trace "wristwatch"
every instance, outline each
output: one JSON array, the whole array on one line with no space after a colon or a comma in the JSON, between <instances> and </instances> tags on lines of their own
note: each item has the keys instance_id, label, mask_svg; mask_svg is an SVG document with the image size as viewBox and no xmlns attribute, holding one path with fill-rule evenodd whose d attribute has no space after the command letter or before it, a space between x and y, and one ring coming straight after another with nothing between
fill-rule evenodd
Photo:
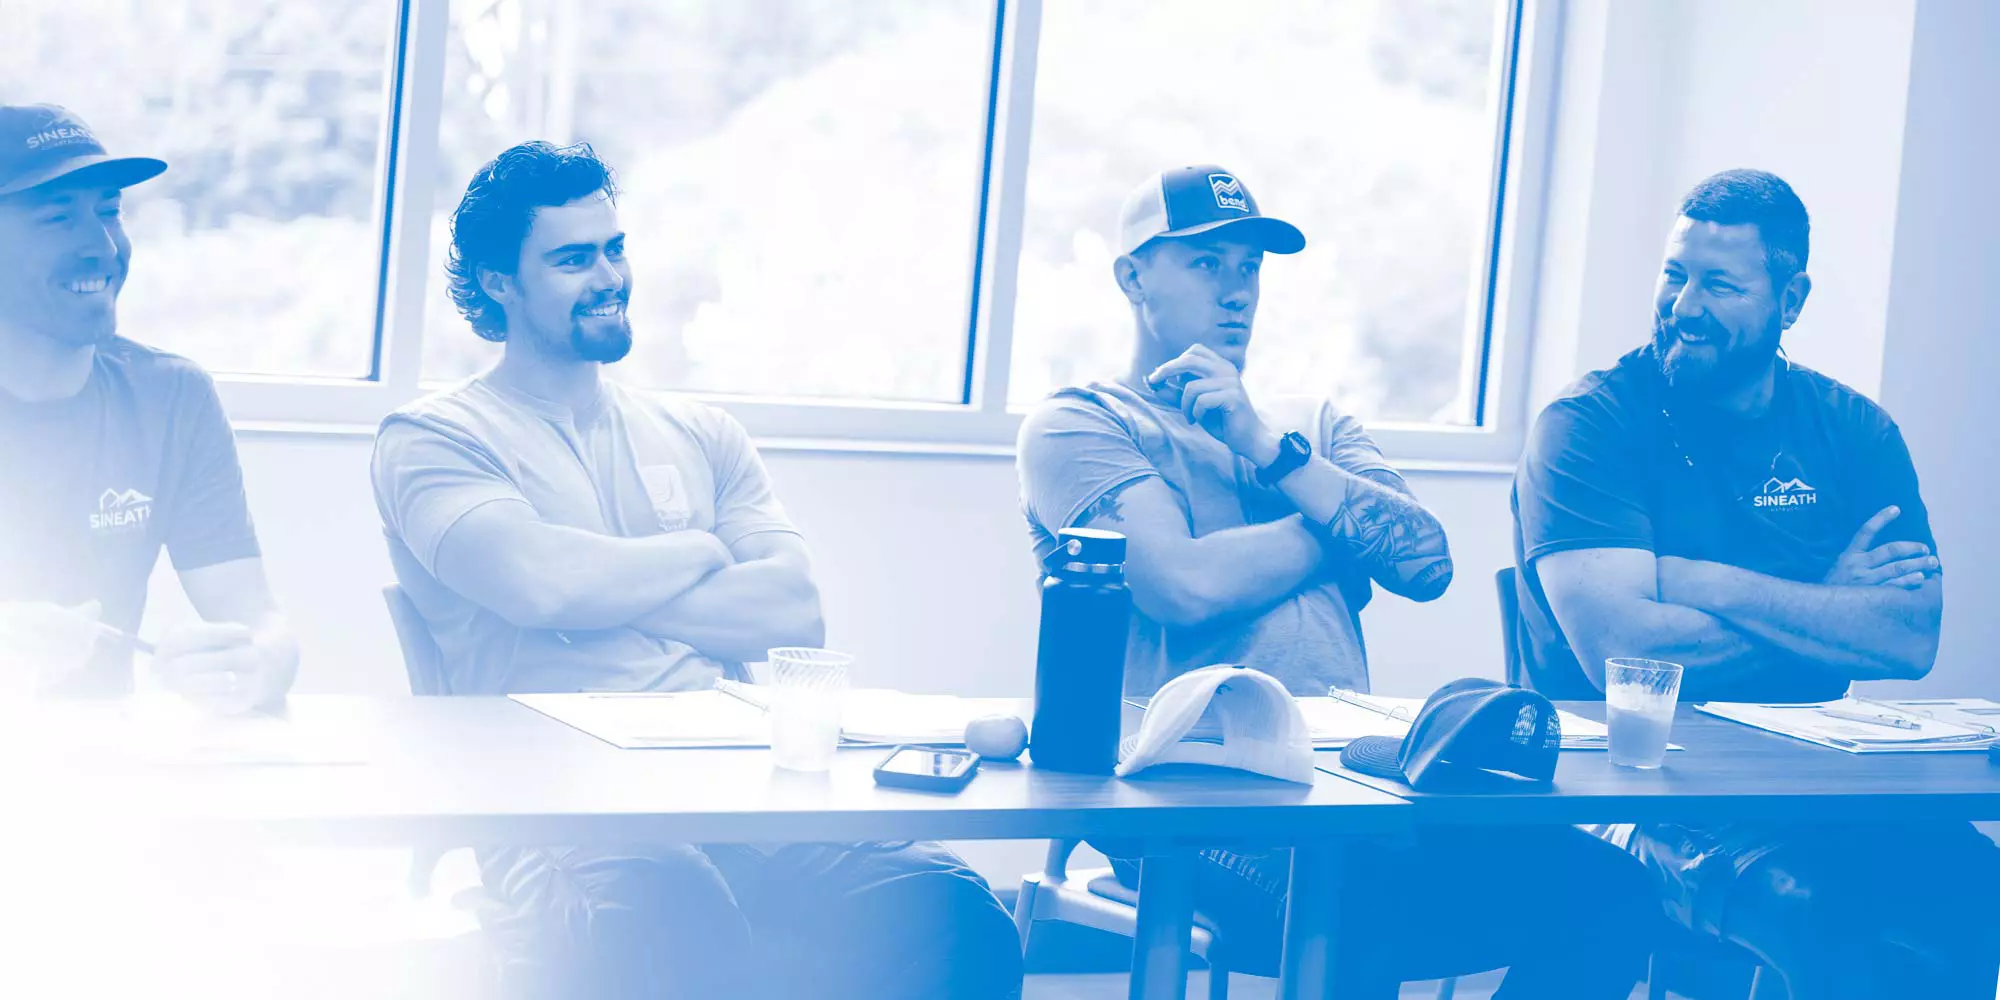
<instances>
[{"instance_id":1,"label":"wristwatch","mask_svg":"<svg viewBox=\"0 0 2000 1000\"><path fill-rule=\"evenodd\" d=\"M1312 456L1311 445L1301 433L1293 431L1287 433L1280 439L1278 456L1268 465L1256 471L1255 478L1260 485L1274 487L1289 475L1305 465Z\"/></svg>"}]
</instances>

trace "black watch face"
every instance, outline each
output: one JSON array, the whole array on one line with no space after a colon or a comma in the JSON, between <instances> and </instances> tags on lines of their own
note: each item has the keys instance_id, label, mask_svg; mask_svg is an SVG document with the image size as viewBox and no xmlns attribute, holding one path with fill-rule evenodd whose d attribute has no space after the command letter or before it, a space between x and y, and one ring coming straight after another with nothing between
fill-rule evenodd
<instances>
[{"instance_id":1,"label":"black watch face","mask_svg":"<svg viewBox=\"0 0 2000 1000\"><path fill-rule=\"evenodd\" d=\"M1265 485L1272 485L1305 464L1311 456L1310 446L1299 432L1289 432L1281 440L1280 454L1269 466L1258 472L1258 478Z\"/></svg>"}]
</instances>

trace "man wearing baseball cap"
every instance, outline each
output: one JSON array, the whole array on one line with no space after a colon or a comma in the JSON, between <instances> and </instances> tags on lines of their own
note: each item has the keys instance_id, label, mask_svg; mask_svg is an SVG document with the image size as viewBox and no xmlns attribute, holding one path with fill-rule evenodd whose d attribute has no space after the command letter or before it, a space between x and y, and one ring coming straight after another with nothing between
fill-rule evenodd
<instances>
[{"instance_id":1,"label":"man wearing baseball cap","mask_svg":"<svg viewBox=\"0 0 2000 1000\"><path fill-rule=\"evenodd\" d=\"M86 123L58 106L0 106L0 469L0 639L0 663L11 664L3 681L17 693L102 696L131 688L133 635L142 617L149 575L164 546L202 623L169 631L152 656L166 684L195 700L235 711L280 701L295 675L298 651L270 593L247 506L232 433L210 378L191 361L118 336L115 306L133 255L120 217L122 191L168 169L160 159L111 155Z\"/></svg>"},{"instance_id":2,"label":"man wearing baseball cap","mask_svg":"<svg viewBox=\"0 0 2000 1000\"><path fill-rule=\"evenodd\" d=\"M1307 242L1297 226L1265 214L1241 178L1220 166L1169 169L1144 182L1124 203L1113 278L1135 317L1132 362L1122 376L1052 393L1024 422L1016 449L1023 505L1037 556L1049 556L1060 530L1087 525L1128 536L1127 580L1136 608L1124 674L1128 694L1151 695L1171 678L1215 663L1241 664L1273 676L1295 695L1325 695L1331 686L1367 691L1368 675L1358 616L1374 585L1418 602L1440 597L1453 575L1445 533L1357 422L1325 399L1250 399L1243 382L1266 254L1297 254ZM1420 834L1414 843L1373 848L1342 895L1369 918L1352 922L1341 973L1344 997L1394 997L1398 983L1511 967L1499 997L1623 998L1643 973L1648 943L1630 930L1658 919L1638 865L1577 830L1559 828ZM1232 969L1274 972L1288 875L1283 851L1209 850L1198 878L1198 903L1230 944ZM1138 884L1125 845L1103 844L1127 885Z\"/></svg>"}]
</instances>

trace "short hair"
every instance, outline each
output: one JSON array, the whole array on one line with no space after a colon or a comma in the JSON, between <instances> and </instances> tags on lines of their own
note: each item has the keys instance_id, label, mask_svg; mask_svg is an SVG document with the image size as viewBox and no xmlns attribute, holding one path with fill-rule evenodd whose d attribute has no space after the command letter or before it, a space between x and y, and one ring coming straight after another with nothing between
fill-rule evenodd
<instances>
[{"instance_id":1,"label":"short hair","mask_svg":"<svg viewBox=\"0 0 2000 1000\"><path fill-rule=\"evenodd\" d=\"M1696 184L1681 200L1680 216L1721 225L1755 224L1765 249L1765 263L1776 287L1806 269L1809 256L1810 222L1807 210L1790 185L1776 174L1754 169L1729 169L1713 175Z\"/></svg>"},{"instance_id":2,"label":"short hair","mask_svg":"<svg viewBox=\"0 0 2000 1000\"><path fill-rule=\"evenodd\" d=\"M451 241L446 264L451 300L481 338L499 343L508 337L503 308L479 285L479 268L512 274L537 208L562 205L599 191L615 199L618 193L612 170L586 142L559 147L545 141L530 141L511 147L480 168L475 174L451 219Z\"/></svg>"}]
</instances>

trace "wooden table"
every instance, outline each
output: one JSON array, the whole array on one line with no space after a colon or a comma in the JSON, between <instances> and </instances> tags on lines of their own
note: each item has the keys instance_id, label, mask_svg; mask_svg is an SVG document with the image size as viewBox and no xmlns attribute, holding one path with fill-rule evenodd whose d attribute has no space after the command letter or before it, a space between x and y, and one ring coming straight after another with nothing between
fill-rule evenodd
<instances>
[{"instance_id":1,"label":"wooden table","mask_svg":"<svg viewBox=\"0 0 2000 1000\"><path fill-rule=\"evenodd\" d=\"M1147 901L1136 940L1132 997L1183 997L1195 848L1253 831L1261 842L1301 844L1287 939L1283 997L1325 997L1335 952L1331 935L1339 839L1405 832L1412 808L1396 796L1327 774L1311 786L1201 769L1168 770L1130 781L990 763L964 791L951 796L879 787L871 780L881 749L841 751L829 773L810 776L774 769L765 750L620 750L503 698L293 698L279 736L300 755L251 755L280 763L192 763L185 754L150 760L133 746L106 752L99 738L136 729L130 704L60 706L34 725L0 726L0 791L11 814L95 827L252 830L294 841L352 844L671 842L846 842L916 839L1138 838L1147 845L1142 877Z\"/></svg>"},{"instance_id":2,"label":"wooden table","mask_svg":"<svg viewBox=\"0 0 2000 1000\"><path fill-rule=\"evenodd\" d=\"M1363 775L1339 767L1335 753L1319 753L1321 769L1403 798L1414 806L1417 824L1495 825L1673 821L1698 823L1714 821L1795 823L1972 821L2000 819L2000 770L1983 752L1855 754L1818 746L1680 707L1669 739L1687 749L1669 752L1662 769L1642 770L1612 766L1602 751L1563 751L1553 785L1442 794L1417 792L1400 783ZM1605 708L1601 702L1563 702L1562 709L1602 722Z\"/></svg>"}]
</instances>

